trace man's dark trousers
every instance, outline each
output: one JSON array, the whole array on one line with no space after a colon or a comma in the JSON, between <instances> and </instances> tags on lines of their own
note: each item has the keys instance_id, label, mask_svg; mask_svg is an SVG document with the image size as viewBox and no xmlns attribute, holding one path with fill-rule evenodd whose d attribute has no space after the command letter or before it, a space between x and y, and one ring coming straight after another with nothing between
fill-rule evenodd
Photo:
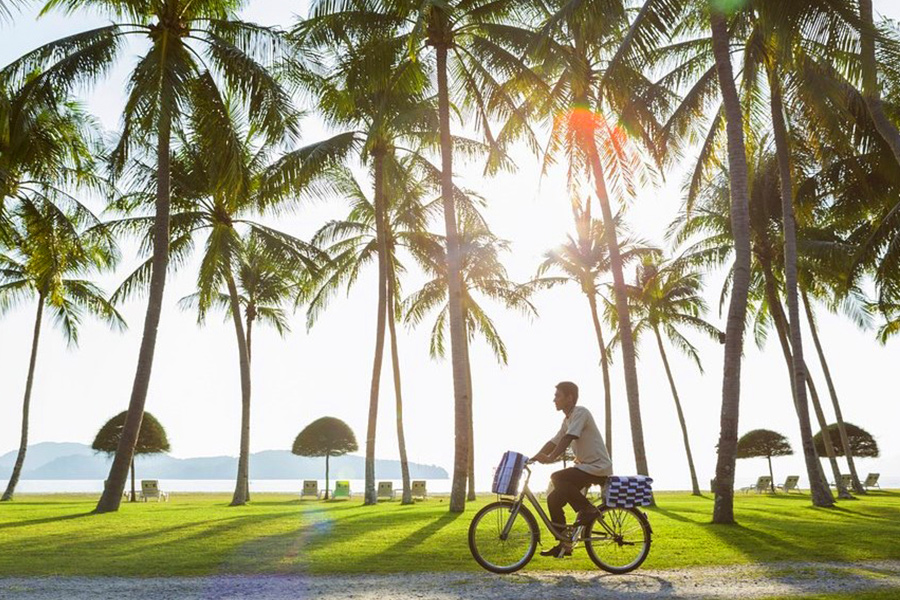
<instances>
[{"instance_id":1,"label":"man's dark trousers","mask_svg":"<svg viewBox=\"0 0 900 600\"><path fill-rule=\"evenodd\" d=\"M555 524L565 525L566 521L563 508L567 503L575 510L579 512L591 509L594 505L582 494L581 490L593 484L602 484L606 477L591 475L577 468L573 467L554 472L550 477L554 487L547 497L548 508L551 521Z\"/></svg>"}]
</instances>

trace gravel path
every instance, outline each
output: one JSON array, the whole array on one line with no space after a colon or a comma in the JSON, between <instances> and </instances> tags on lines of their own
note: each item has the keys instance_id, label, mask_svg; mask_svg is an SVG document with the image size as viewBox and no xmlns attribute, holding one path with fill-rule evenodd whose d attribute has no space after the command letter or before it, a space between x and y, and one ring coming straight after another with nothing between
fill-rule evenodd
<instances>
[{"instance_id":1,"label":"gravel path","mask_svg":"<svg viewBox=\"0 0 900 600\"><path fill-rule=\"evenodd\" d=\"M416 573L412 574L316 576L290 575L215 576L194 578L148 578L62 577L0 578L0 598L14 600L98 600L132 598L192 600L303 600L392 600L398 598L412 598L428 600L456 600L460 599L499 600L622 599L626 600L704 598L716 599L765 598L775 596L801 597L805 594L832 592L843 593L852 598L854 592L875 589L896 589L900 599L900 560L857 563L780 563L658 571L640 570L634 574L615 576L591 572L522 572L516 575L498 576L487 573Z\"/></svg>"}]
</instances>

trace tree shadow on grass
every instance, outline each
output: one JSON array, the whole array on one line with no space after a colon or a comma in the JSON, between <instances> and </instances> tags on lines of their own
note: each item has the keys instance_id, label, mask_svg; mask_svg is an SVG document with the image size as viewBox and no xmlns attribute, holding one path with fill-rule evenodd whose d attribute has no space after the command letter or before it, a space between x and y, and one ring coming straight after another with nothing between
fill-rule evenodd
<instances>
[{"instance_id":1,"label":"tree shadow on grass","mask_svg":"<svg viewBox=\"0 0 900 600\"><path fill-rule=\"evenodd\" d=\"M0 530L39 525L49 523L65 521L87 517L94 516L94 512L86 512L67 515L61 515L36 519L0 523Z\"/></svg>"},{"instance_id":2,"label":"tree shadow on grass","mask_svg":"<svg viewBox=\"0 0 900 600\"><path fill-rule=\"evenodd\" d=\"M651 514L656 513L674 521L694 525L698 524L698 521L686 517L673 510L661 508L657 505L652 511Z\"/></svg>"}]
</instances>

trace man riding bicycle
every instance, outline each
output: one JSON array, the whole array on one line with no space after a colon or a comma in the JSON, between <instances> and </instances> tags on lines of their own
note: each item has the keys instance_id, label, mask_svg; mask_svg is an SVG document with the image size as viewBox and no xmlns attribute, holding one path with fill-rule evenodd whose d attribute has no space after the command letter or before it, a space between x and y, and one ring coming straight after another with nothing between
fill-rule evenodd
<instances>
[{"instance_id":1,"label":"man riding bicycle","mask_svg":"<svg viewBox=\"0 0 900 600\"><path fill-rule=\"evenodd\" d=\"M560 431L531 458L532 462L551 463L557 460L571 444L574 448L575 466L554 472L551 476L552 490L547 497L548 510L552 522L562 528L566 525L564 507L567 503L578 513L574 526L586 525L599 515L598 509L583 495L581 490L593 484L601 484L613 473L611 461L601 434L590 412L584 406L576 406L578 398L578 387L574 382L565 381L557 384L554 399L556 409L563 412L565 416ZM543 556L561 557L571 555L571 548L561 544L539 554Z\"/></svg>"}]
</instances>

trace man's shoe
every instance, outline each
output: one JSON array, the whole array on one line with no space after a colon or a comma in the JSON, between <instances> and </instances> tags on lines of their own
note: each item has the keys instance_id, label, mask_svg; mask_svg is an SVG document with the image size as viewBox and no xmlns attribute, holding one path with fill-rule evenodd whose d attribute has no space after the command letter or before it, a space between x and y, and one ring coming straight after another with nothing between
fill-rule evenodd
<instances>
[{"instance_id":1,"label":"man's shoe","mask_svg":"<svg viewBox=\"0 0 900 600\"><path fill-rule=\"evenodd\" d=\"M591 524L594 520L600 516L600 511L597 509L592 507L592 508L588 510L580 511L577 516L574 526L587 526Z\"/></svg>"},{"instance_id":2,"label":"man's shoe","mask_svg":"<svg viewBox=\"0 0 900 600\"><path fill-rule=\"evenodd\" d=\"M564 544L560 543L553 547L544 551L539 552L541 556L550 557L561 558L565 556L572 556L572 550L571 546Z\"/></svg>"}]
</instances>

